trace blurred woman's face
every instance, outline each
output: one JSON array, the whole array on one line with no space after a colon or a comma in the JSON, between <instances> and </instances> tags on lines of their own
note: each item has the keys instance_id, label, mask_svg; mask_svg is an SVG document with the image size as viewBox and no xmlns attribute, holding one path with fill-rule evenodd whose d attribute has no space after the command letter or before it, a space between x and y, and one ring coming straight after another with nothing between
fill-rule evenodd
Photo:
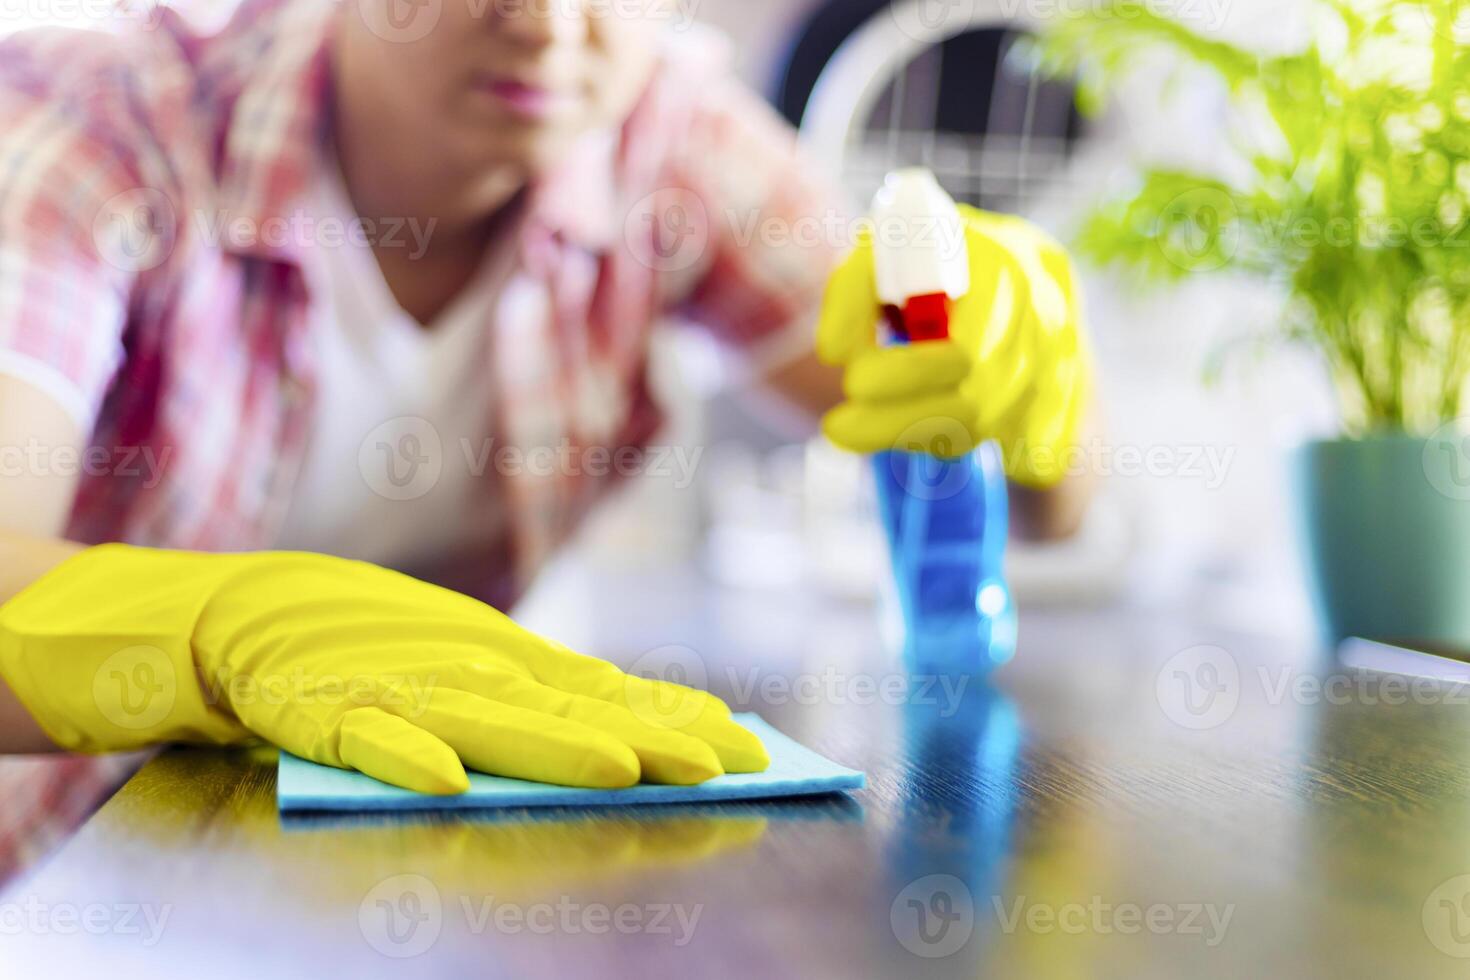
<instances>
[{"instance_id":1,"label":"blurred woman's face","mask_svg":"<svg viewBox=\"0 0 1470 980\"><path fill-rule=\"evenodd\" d=\"M340 55L351 84L369 86L384 119L384 139L392 139L395 132L432 135L432 144L423 146L425 154L447 154L469 167L515 166L533 175L558 162L577 138L593 130L622 122L648 81L654 64L657 33L671 15L674 0L350 0Z\"/></svg>"}]
</instances>

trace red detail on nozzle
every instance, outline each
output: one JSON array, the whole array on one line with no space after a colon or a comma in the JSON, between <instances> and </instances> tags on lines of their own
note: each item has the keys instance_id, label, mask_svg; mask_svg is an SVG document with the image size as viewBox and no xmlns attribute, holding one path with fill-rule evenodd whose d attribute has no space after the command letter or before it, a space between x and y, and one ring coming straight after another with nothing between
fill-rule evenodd
<instances>
[{"instance_id":1,"label":"red detail on nozzle","mask_svg":"<svg viewBox=\"0 0 1470 980\"><path fill-rule=\"evenodd\" d=\"M911 297L905 305L902 316L906 328L904 332L910 342L949 339L949 298L944 292Z\"/></svg>"}]
</instances>

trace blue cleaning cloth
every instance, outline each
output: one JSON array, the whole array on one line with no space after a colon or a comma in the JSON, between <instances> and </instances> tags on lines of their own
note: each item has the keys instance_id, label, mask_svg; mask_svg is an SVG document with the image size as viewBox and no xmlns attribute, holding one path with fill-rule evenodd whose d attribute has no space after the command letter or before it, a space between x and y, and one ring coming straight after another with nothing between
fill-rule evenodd
<instances>
[{"instance_id":1,"label":"blue cleaning cloth","mask_svg":"<svg viewBox=\"0 0 1470 980\"><path fill-rule=\"evenodd\" d=\"M278 805L281 812L428 810L710 802L822 794L864 787L864 774L842 767L795 742L753 714L737 714L735 719L762 739L771 758L771 766L763 773L725 775L696 786L641 785L615 790L584 789L551 785L470 772L470 790L462 795L446 797L424 795L386 784L362 774L318 765L281 751L278 775Z\"/></svg>"}]
</instances>

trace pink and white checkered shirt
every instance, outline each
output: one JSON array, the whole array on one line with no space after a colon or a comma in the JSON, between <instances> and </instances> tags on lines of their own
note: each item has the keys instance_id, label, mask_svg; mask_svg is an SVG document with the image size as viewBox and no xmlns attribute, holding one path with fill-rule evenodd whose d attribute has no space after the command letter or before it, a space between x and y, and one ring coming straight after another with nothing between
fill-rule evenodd
<instances>
[{"instance_id":1,"label":"pink and white checkered shirt","mask_svg":"<svg viewBox=\"0 0 1470 980\"><path fill-rule=\"evenodd\" d=\"M91 450L67 533L74 540L218 551L267 548L279 531L307 443L314 393L311 296L291 234L281 234L319 160L330 93L329 37L356 4L313 0L247 0L223 29L206 34L174 10L156 11L158 22L100 32L48 30L19 34L0 45L0 368L47 386L91 428ZM749 230L832 214L826 192L797 158L791 133L756 98L702 58L680 57L679 41L621 131L590 140L567 164L532 187L503 301L485 324L497 446L641 448L661 425L646 374L651 330L671 314L699 324L744 353L803 344L836 246L814 242L782 246ZM616 478L527 467L497 475L482 506L503 509L500 540L415 573L505 606ZM104 794L117 774L102 761L69 759L25 769L36 803L17 803L17 763L0 763L0 877Z\"/></svg>"}]
</instances>

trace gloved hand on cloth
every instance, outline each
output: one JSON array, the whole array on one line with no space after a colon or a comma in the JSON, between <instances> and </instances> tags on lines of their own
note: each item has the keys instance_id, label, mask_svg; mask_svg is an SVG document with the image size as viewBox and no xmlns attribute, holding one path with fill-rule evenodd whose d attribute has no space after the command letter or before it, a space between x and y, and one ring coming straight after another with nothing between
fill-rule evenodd
<instances>
[{"instance_id":1,"label":"gloved hand on cloth","mask_svg":"<svg viewBox=\"0 0 1470 980\"><path fill-rule=\"evenodd\" d=\"M53 741L71 751L100 754L168 742L232 745L261 739L320 764L357 770L391 784L430 794L457 794L468 789L466 767L490 774L580 787L619 788L639 782L696 784L727 772L761 772L770 762L759 739L737 723L719 698L678 685L640 678L535 635L479 601L373 565L312 554L280 553L213 555L105 545L81 552L53 569L0 608L0 675Z\"/></svg>"}]
</instances>

